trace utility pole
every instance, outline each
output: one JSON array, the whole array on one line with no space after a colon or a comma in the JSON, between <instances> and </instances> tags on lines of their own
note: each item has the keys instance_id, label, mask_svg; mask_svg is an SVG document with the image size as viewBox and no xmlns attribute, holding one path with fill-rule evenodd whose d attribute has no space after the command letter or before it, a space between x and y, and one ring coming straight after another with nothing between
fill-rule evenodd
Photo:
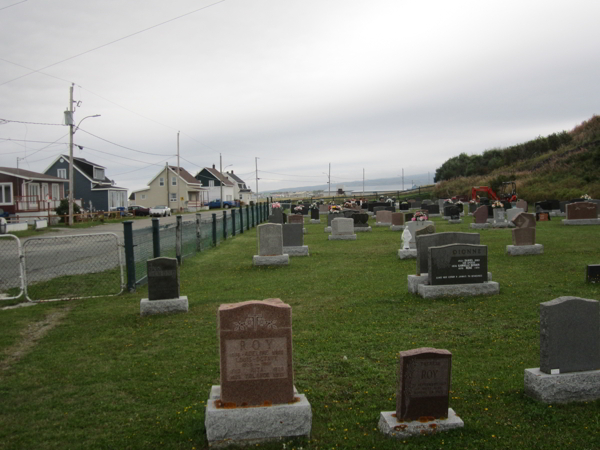
<instances>
[{"instance_id":1,"label":"utility pole","mask_svg":"<svg viewBox=\"0 0 600 450\"><path fill-rule=\"evenodd\" d=\"M73 137L74 133L73 100L73 95L74 83L71 84L70 91L70 96L68 108L69 113L67 118L70 130L69 134L70 138L69 145L69 186L68 207L69 213L69 226L72 226L73 222L73 205L74 191L73 168L74 164L73 155Z\"/></svg>"},{"instance_id":2,"label":"utility pole","mask_svg":"<svg viewBox=\"0 0 600 450\"><path fill-rule=\"evenodd\" d=\"M177 183L177 207L178 205L177 211L181 213L180 196L180 192L179 187L181 178L180 175L180 164L179 155L180 151L179 144L179 137L180 133L178 130L177 139L177 178L178 176Z\"/></svg>"},{"instance_id":3,"label":"utility pole","mask_svg":"<svg viewBox=\"0 0 600 450\"><path fill-rule=\"evenodd\" d=\"M328 179L329 195L327 196L331 197L331 181L330 177L331 167L331 163L329 163L329 170Z\"/></svg>"},{"instance_id":4,"label":"utility pole","mask_svg":"<svg viewBox=\"0 0 600 450\"><path fill-rule=\"evenodd\" d=\"M404 170L402 167L402 189L404 192Z\"/></svg>"},{"instance_id":5,"label":"utility pole","mask_svg":"<svg viewBox=\"0 0 600 450\"><path fill-rule=\"evenodd\" d=\"M259 193L258 186L258 179L257 160L260 158L256 157L255 158L255 168L256 186L256 199L258 204Z\"/></svg>"},{"instance_id":6,"label":"utility pole","mask_svg":"<svg viewBox=\"0 0 600 450\"><path fill-rule=\"evenodd\" d=\"M362 192L364 198L365 195L365 170L363 167L363 187Z\"/></svg>"},{"instance_id":7,"label":"utility pole","mask_svg":"<svg viewBox=\"0 0 600 450\"><path fill-rule=\"evenodd\" d=\"M219 178L220 182L220 208L223 208L223 182L221 178L223 176L222 173L222 156L220 152L220 174Z\"/></svg>"}]
</instances>

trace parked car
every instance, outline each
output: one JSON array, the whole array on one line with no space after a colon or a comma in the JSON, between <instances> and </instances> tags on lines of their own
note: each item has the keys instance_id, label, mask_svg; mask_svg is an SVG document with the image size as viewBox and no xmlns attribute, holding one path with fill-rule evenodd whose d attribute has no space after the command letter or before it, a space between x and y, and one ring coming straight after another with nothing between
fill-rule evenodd
<instances>
[{"instance_id":1,"label":"parked car","mask_svg":"<svg viewBox=\"0 0 600 450\"><path fill-rule=\"evenodd\" d=\"M223 201L223 203L222 207L226 209L229 208L233 207L237 207L239 206L239 202L235 201ZM221 208L221 204L220 200L214 200L208 203L209 207L209 209L220 208Z\"/></svg>"},{"instance_id":2,"label":"parked car","mask_svg":"<svg viewBox=\"0 0 600 450\"><path fill-rule=\"evenodd\" d=\"M150 208L149 212L150 216L163 216L161 217L171 216L171 209L168 207L163 205L159 205L152 208Z\"/></svg>"},{"instance_id":3,"label":"parked car","mask_svg":"<svg viewBox=\"0 0 600 450\"><path fill-rule=\"evenodd\" d=\"M132 205L128 207L128 212L131 213L136 216L148 216L150 213L150 209L142 206L136 205Z\"/></svg>"}]
</instances>

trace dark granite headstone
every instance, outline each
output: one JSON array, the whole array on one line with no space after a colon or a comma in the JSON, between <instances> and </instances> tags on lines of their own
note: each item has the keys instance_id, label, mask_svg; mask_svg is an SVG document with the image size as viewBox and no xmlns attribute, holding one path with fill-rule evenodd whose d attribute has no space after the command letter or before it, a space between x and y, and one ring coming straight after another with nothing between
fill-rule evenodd
<instances>
[{"instance_id":1,"label":"dark granite headstone","mask_svg":"<svg viewBox=\"0 0 600 450\"><path fill-rule=\"evenodd\" d=\"M435 214L440 214L440 210L439 205L435 204L430 204L422 206L424 207L422 208L425 209L428 211L428 215Z\"/></svg>"},{"instance_id":2,"label":"dark granite headstone","mask_svg":"<svg viewBox=\"0 0 600 450\"><path fill-rule=\"evenodd\" d=\"M398 421L428 420L448 417L449 395L451 381L451 362L452 354L447 350L438 349L427 347L400 352L397 371L396 416Z\"/></svg>"},{"instance_id":3,"label":"dark granite headstone","mask_svg":"<svg viewBox=\"0 0 600 450\"><path fill-rule=\"evenodd\" d=\"M488 210L488 218L493 218L493 212L494 208L490 205L489 204L487 205L486 206Z\"/></svg>"},{"instance_id":4,"label":"dark granite headstone","mask_svg":"<svg viewBox=\"0 0 600 450\"><path fill-rule=\"evenodd\" d=\"M406 202L402 202L404 203L400 203L400 209L401 211L405 211L410 209L410 204Z\"/></svg>"},{"instance_id":5,"label":"dark granite headstone","mask_svg":"<svg viewBox=\"0 0 600 450\"><path fill-rule=\"evenodd\" d=\"M438 247L453 244L480 244L480 233L450 232L443 232L441 233L437 233L418 236L416 239L417 256L416 261L416 274L420 275L428 272L428 249L431 247Z\"/></svg>"},{"instance_id":6,"label":"dark granite headstone","mask_svg":"<svg viewBox=\"0 0 600 450\"><path fill-rule=\"evenodd\" d=\"M488 206L486 205L481 205L483 206L479 206L473 214L475 222L473 223L479 224L483 224L487 223L488 213Z\"/></svg>"},{"instance_id":7,"label":"dark granite headstone","mask_svg":"<svg viewBox=\"0 0 600 450\"><path fill-rule=\"evenodd\" d=\"M586 281L589 283L600 283L600 265L587 265L586 277Z\"/></svg>"},{"instance_id":8,"label":"dark granite headstone","mask_svg":"<svg viewBox=\"0 0 600 450\"><path fill-rule=\"evenodd\" d=\"M354 227L362 228L366 228L370 225L368 225L369 215L366 213L356 213L352 215L352 219L354 220Z\"/></svg>"},{"instance_id":9,"label":"dark granite headstone","mask_svg":"<svg viewBox=\"0 0 600 450\"><path fill-rule=\"evenodd\" d=\"M449 215L451 220L456 220L460 219L460 212L461 212L458 206L459 205L453 205L448 209Z\"/></svg>"},{"instance_id":10,"label":"dark granite headstone","mask_svg":"<svg viewBox=\"0 0 600 450\"><path fill-rule=\"evenodd\" d=\"M332 219L333 220L337 218L344 218L344 216L340 213L329 213L327 216L327 222L328 226L331 226Z\"/></svg>"},{"instance_id":11,"label":"dark granite headstone","mask_svg":"<svg viewBox=\"0 0 600 450\"><path fill-rule=\"evenodd\" d=\"M445 217L449 217L451 215L450 212L452 205L448 204L445 204L444 207L443 212L443 216Z\"/></svg>"},{"instance_id":12,"label":"dark granite headstone","mask_svg":"<svg viewBox=\"0 0 600 450\"><path fill-rule=\"evenodd\" d=\"M414 213L404 213L404 221L405 223L409 221L411 221L414 216Z\"/></svg>"},{"instance_id":13,"label":"dark granite headstone","mask_svg":"<svg viewBox=\"0 0 600 450\"><path fill-rule=\"evenodd\" d=\"M282 208L274 208L272 209L272 213L268 218L270 223L277 223L282 224L284 223L283 218L283 212Z\"/></svg>"},{"instance_id":14,"label":"dark granite headstone","mask_svg":"<svg viewBox=\"0 0 600 450\"><path fill-rule=\"evenodd\" d=\"M311 209L311 219L314 220L319 220L320 218L319 210L317 209Z\"/></svg>"},{"instance_id":15,"label":"dark granite headstone","mask_svg":"<svg viewBox=\"0 0 600 450\"><path fill-rule=\"evenodd\" d=\"M148 300L155 300L178 299L180 296L180 290L177 258L158 257L147 261L148 295Z\"/></svg>"},{"instance_id":16,"label":"dark granite headstone","mask_svg":"<svg viewBox=\"0 0 600 450\"><path fill-rule=\"evenodd\" d=\"M482 283L487 281L488 270L487 269L487 246L483 245L463 244L451 244L443 246L429 248L428 277L430 285L467 284Z\"/></svg>"},{"instance_id":17,"label":"dark granite headstone","mask_svg":"<svg viewBox=\"0 0 600 450\"><path fill-rule=\"evenodd\" d=\"M290 223L288 224L283 224L283 247L288 247L303 246L303 225L296 223Z\"/></svg>"},{"instance_id":18,"label":"dark granite headstone","mask_svg":"<svg viewBox=\"0 0 600 450\"><path fill-rule=\"evenodd\" d=\"M220 305L218 312L218 331L220 347L220 363L221 407L268 406L292 402L294 398L292 357L292 324L291 307L278 299L270 299L263 301L247 301L239 303Z\"/></svg>"},{"instance_id":19,"label":"dark granite headstone","mask_svg":"<svg viewBox=\"0 0 600 450\"><path fill-rule=\"evenodd\" d=\"M560 297L551 301L540 304L540 370L545 373L565 373L600 369L600 302L593 300L574 297Z\"/></svg>"},{"instance_id":20,"label":"dark granite headstone","mask_svg":"<svg viewBox=\"0 0 600 450\"><path fill-rule=\"evenodd\" d=\"M479 206L479 204L477 203L469 203L469 213L473 214Z\"/></svg>"}]
</instances>

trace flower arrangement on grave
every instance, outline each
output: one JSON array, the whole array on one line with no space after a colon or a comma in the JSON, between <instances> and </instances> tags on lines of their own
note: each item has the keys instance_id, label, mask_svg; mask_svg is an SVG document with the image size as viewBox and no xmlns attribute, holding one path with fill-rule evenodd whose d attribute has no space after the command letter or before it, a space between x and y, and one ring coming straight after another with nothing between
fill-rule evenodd
<instances>
[{"instance_id":1,"label":"flower arrangement on grave","mask_svg":"<svg viewBox=\"0 0 600 450\"><path fill-rule=\"evenodd\" d=\"M309 207L309 209L313 210L318 209L318 205L317 202L313 202Z\"/></svg>"},{"instance_id":2,"label":"flower arrangement on grave","mask_svg":"<svg viewBox=\"0 0 600 450\"><path fill-rule=\"evenodd\" d=\"M302 214L303 208L303 206L297 206L295 207L294 208L294 213L297 214Z\"/></svg>"},{"instance_id":3,"label":"flower arrangement on grave","mask_svg":"<svg viewBox=\"0 0 600 450\"><path fill-rule=\"evenodd\" d=\"M591 200L591 198L588 194L584 194L581 198L585 199L586 200Z\"/></svg>"},{"instance_id":4,"label":"flower arrangement on grave","mask_svg":"<svg viewBox=\"0 0 600 450\"><path fill-rule=\"evenodd\" d=\"M503 208L504 206L502 202L497 200L492 203L492 208Z\"/></svg>"},{"instance_id":5,"label":"flower arrangement on grave","mask_svg":"<svg viewBox=\"0 0 600 450\"><path fill-rule=\"evenodd\" d=\"M281 204L279 202L275 202L271 204L271 207L274 208L281 208Z\"/></svg>"},{"instance_id":6,"label":"flower arrangement on grave","mask_svg":"<svg viewBox=\"0 0 600 450\"><path fill-rule=\"evenodd\" d=\"M454 203L457 205L461 205L464 203L462 201L458 200Z\"/></svg>"},{"instance_id":7,"label":"flower arrangement on grave","mask_svg":"<svg viewBox=\"0 0 600 450\"><path fill-rule=\"evenodd\" d=\"M425 212L421 211L417 211L413 216L411 220L414 221L424 221L428 220L427 214Z\"/></svg>"},{"instance_id":8,"label":"flower arrangement on grave","mask_svg":"<svg viewBox=\"0 0 600 450\"><path fill-rule=\"evenodd\" d=\"M474 204L476 203L476 200L475 199L471 199L469 202L469 203Z\"/></svg>"},{"instance_id":9,"label":"flower arrangement on grave","mask_svg":"<svg viewBox=\"0 0 600 450\"><path fill-rule=\"evenodd\" d=\"M302 201L300 200L298 200L297 203L298 205L302 205Z\"/></svg>"},{"instance_id":10,"label":"flower arrangement on grave","mask_svg":"<svg viewBox=\"0 0 600 450\"><path fill-rule=\"evenodd\" d=\"M338 205L336 205L334 204L330 206L330 212L334 214L338 214L341 213L341 207Z\"/></svg>"}]
</instances>

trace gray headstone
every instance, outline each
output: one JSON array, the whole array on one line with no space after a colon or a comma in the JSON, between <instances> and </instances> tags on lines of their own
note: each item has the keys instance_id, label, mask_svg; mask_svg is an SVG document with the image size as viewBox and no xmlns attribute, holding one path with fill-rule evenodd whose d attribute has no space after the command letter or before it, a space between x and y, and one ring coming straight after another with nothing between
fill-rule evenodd
<instances>
[{"instance_id":1,"label":"gray headstone","mask_svg":"<svg viewBox=\"0 0 600 450\"><path fill-rule=\"evenodd\" d=\"M296 223L289 223L283 225L283 246L288 247L303 246L303 236L304 238L303 229L303 225Z\"/></svg>"},{"instance_id":2,"label":"gray headstone","mask_svg":"<svg viewBox=\"0 0 600 450\"><path fill-rule=\"evenodd\" d=\"M435 225L433 221L420 221L418 220L414 221L412 220L405 223L405 229L408 229L411 235L411 239L409 244L411 249L416 249L416 236L419 235L431 234L435 233Z\"/></svg>"},{"instance_id":3,"label":"gray headstone","mask_svg":"<svg viewBox=\"0 0 600 450\"><path fill-rule=\"evenodd\" d=\"M260 256L277 256L283 254L283 247L282 224L276 224L271 223L267 224L258 225L259 253Z\"/></svg>"},{"instance_id":4,"label":"gray headstone","mask_svg":"<svg viewBox=\"0 0 600 450\"><path fill-rule=\"evenodd\" d=\"M600 302L593 300L574 297L561 297L540 304L540 370L548 374L563 373L600 369Z\"/></svg>"},{"instance_id":5,"label":"gray headstone","mask_svg":"<svg viewBox=\"0 0 600 450\"><path fill-rule=\"evenodd\" d=\"M180 296L180 289L179 280L177 259L164 257L147 260L148 295L148 300L157 300L178 299Z\"/></svg>"},{"instance_id":6,"label":"gray headstone","mask_svg":"<svg viewBox=\"0 0 600 450\"><path fill-rule=\"evenodd\" d=\"M452 244L448 245L429 248L428 280L430 285L467 284L482 283L487 281L488 272L487 255L487 246L483 245L461 244Z\"/></svg>"},{"instance_id":7,"label":"gray headstone","mask_svg":"<svg viewBox=\"0 0 600 450\"><path fill-rule=\"evenodd\" d=\"M450 232L444 232L442 233L438 233L423 235L416 237L417 258L416 263L416 274L419 275L423 273L427 273L428 267L428 249L431 247L438 247L453 244L480 244L480 233Z\"/></svg>"},{"instance_id":8,"label":"gray headstone","mask_svg":"<svg viewBox=\"0 0 600 450\"><path fill-rule=\"evenodd\" d=\"M332 235L354 235L354 220L349 218L337 218L332 221Z\"/></svg>"},{"instance_id":9,"label":"gray headstone","mask_svg":"<svg viewBox=\"0 0 600 450\"><path fill-rule=\"evenodd\" d=\"M508 221L512 222L513 219L520 213L524 212L524 210L520 208L512 208L507 211L506 212L506 217Z\"/></svg>"},{"instance_id":10,"label":"gray headstone","mask_svg":"<svg viewBox=\"0 0 600 450\"><path fill-rule=\"evenodd\" d=\"M502 208L494 208L493 211L493 215L494 223L503 223L507 221L506 216L506 211Z\"/></svg>"},{"instance_id":11,"label":"gray headstone","mask_svg":"<svg viewBox=\"0 0 600 450\"><path fill-rule=\"evenodd\" d=\"M269 222L272 223L277 223L282 224L284 223L283 218L283 210L280 208L272 208L272 213L269 217Z\"/></svg>"}]
</instances>

